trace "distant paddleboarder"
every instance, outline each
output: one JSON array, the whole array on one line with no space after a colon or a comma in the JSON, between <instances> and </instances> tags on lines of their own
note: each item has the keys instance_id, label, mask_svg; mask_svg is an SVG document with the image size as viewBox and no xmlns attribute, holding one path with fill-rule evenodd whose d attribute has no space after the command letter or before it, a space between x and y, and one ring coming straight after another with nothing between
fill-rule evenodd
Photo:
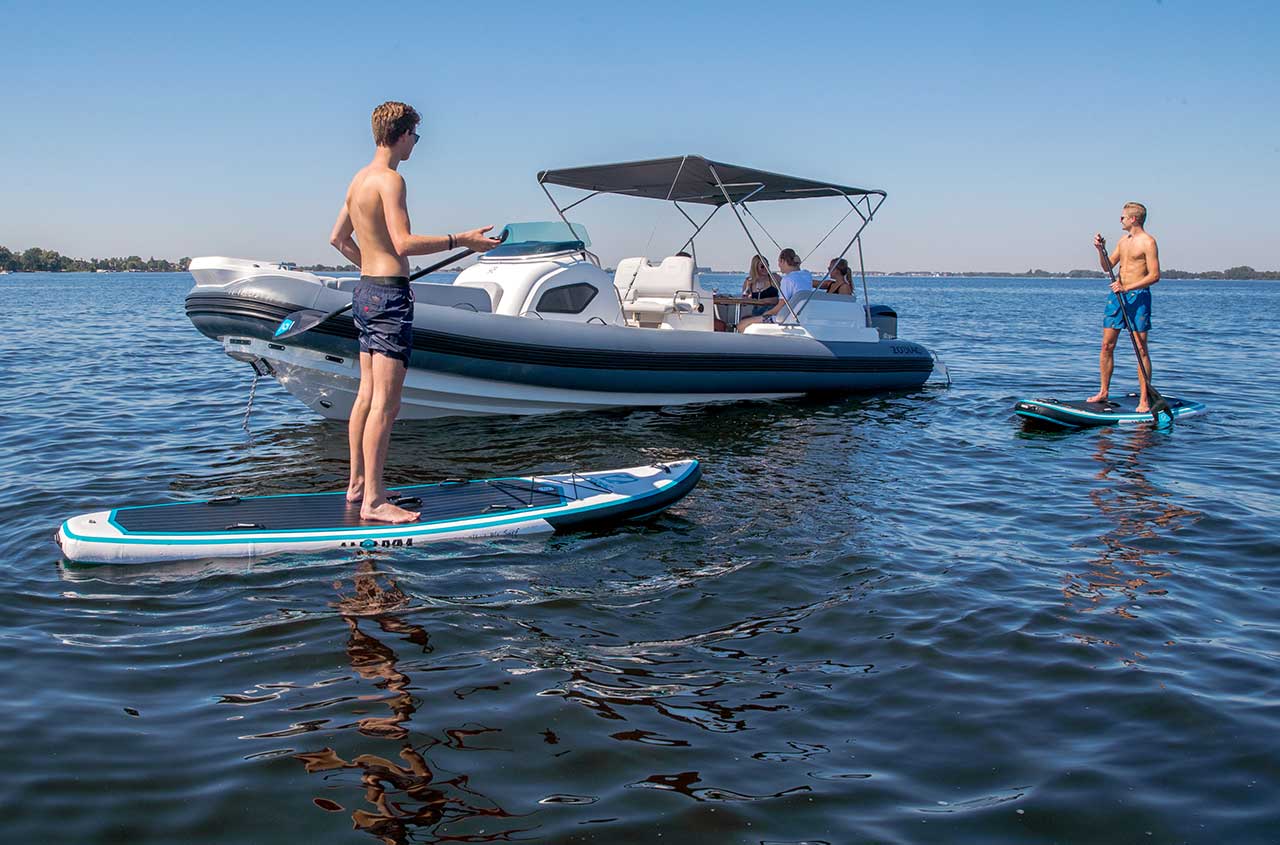
<instances>
[{"instance_id":1,"label":"distant paddleboarder","mask_svg":"<svg viewBox=\"0 0 1280 845\"><path fill-rule=\"evenodd\" d=\"M455 235L425 236L412 234L407 212L405 179L396 171L399 164L409 158L420 136L415 132L421 118L415 109L402 102L385 102L372 112L372 129L376 147L372 161L354 175L329 241L349 260L361 268L361 277L353 293L353 317L359 333L361 383L348 423L351 467L347 501L361 503L361 519L395 523L414 522L420 514L394 505L387 498L383 475L392 424L397 416L412 345L413 297L409 277L409 256L430 254L463 246L480 253L500 244L498 240L485 236L491 225Z\"/></svg>"},{"instance_id":2,"label":"distant paddleboarder","mask_svg":"<svg viewBox=\"0 0 1280 845\"><path fill-rule=\"evenodd\" d=\"M1126 328L1125 313L1129 317L1142 359L1138 367L1140 395L1136 413L1149 412L1150 404L1148 376L1151 372L1147 338L1151 323L1151 286L1161 279L1156 240L1143 229L1148 210L1141 203L1131 202L1122 206L1121 225L1126 234L1120 239L1114 252L1108 256L1106 242L1101 233L1095 234L1094 245L1098 251L1102 270L1110 272L1113 267L1119 267L1118 279L1112 283L1104 315L1100 362L1100 391L1085 401L1095 403L1107 402L1114 363L1114 351L1120 331Z\"/></svg>"}]
</instances>

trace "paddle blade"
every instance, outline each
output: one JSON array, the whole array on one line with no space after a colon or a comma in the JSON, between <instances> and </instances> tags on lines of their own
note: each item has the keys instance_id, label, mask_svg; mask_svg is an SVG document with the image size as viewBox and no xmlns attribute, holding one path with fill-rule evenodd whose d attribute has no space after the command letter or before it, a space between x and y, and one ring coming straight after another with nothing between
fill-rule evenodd
<instances>
[{"instance_id":1,"label":"paddle blade","mask_svg":"<svg viewBox=\"0 0 1280 845\"><path fill-rule=\"evenodd\" d=\"M347 304L338 309L329 312L325 312L314 309L301 309L291 313L283 319L273 334L273 339L282 340L296 336L313 328L342 313L351 309L351 304Z\"/></svg>"},{"instance_id":2,"label":"paddle blade","mask_svg":"<svg viewBox=\"0 0 1280 845\"><path fill-rule=\"evenodd\" d=\"M1153 417L1154 424L1157 428L1172 426L1175 419L1172 409L1168 403L1164 398L1153 386L1149 386L1148 389L1151 401L1150 409ZM1161 421L1162 414L1166 420L1166 423Z\"/></svg>"},{"instance_id":3,"label":"paddle blade","mask_svg":"<svg viewBox=\"0 0 1280 845\"><path fill-rule=\"evenodd\" d=\"M306 331L320 323L325 317L327 313L312 309L303 309L287 315L281 322L273 334L274 339L287 339Z\"/></svg>"}]
</instances>

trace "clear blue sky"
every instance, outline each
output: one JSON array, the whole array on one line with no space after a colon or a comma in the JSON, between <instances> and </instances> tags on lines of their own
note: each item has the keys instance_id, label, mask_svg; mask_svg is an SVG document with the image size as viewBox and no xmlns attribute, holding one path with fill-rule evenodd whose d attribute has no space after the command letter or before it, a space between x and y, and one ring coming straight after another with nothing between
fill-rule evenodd
<instances>
[{"instance_id":1,"label":"clear blue sky","mask_svg":"<svg viewBox=\"0 0 1280 845\"><path fill-rule=\"evenodd\" d=\"M534 176L538 169L692 153L787 173L888 190L889 199L866 235L867 263L872 269L1059 270L1093 266L1092 232L1118 236L1119 207L1130 198L1147 203L1165 266L1200 271L1242 263L1280 269L1274 218L1280 175L1280 5L1272 2L942 3L471 3L34 3L0 0L0 244L17 249L39 244L71 256L220 254L306 262L342 260L326 239L349 176L370 157L369 111L384 99L408 100L426 116L418 152L403 167L414 229L428 233L551 216ZM605 260L674 251L686 224L667 204L601 197L576 209ZM772 203L759 209L780 240L806 252L840 213L826 203ZM701 242L701 263L743 268L750 250L726 213Z\"/></svg>"}]
</instances>

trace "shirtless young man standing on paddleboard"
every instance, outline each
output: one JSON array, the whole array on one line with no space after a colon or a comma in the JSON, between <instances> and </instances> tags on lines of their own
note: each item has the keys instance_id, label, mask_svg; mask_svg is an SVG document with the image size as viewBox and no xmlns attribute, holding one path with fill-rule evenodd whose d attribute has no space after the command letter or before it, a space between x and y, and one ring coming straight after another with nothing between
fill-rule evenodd
<instances>
[{"instance_id":1,"label":"shirtless young man standing on paddleboard","mask_svg":"<svg viewBox=\"0 0 1280 845\"><path fill-rule=\"evenodd\" d=\"M409 281L409 256L430 254L462 246L481 253L498 245L499 241L485 236L491 225L457 235L425 236L411 234L404 178L396 171L400 162L408 160L419 138L416 130L421 118L412 107L400 102L385 102L372 112L372 127L376 148L372 161L354 175L329 241L349 260L361 268L361 278L354 291L352 314L359 333L361 381L349 422L351 469L347 498L352 503L359 501L361 519L393 523L415 522L420 514L396 506L388 500L383 478L391 428L398 412L412 344L413 296Z\"/></svg>"},{"instance_id":2,"label":"shirtless young man standing on paddleboard","mask_svg":"<svg viewBox=\"0 0 1280 845\"><path fill-rule=\"evenodd\" d=\"M1118 280L1112 283L1104 317L1100 362L1100 391L1085 401L1090 402L1104 402L1108 400L1110 383L1114 365L1114 351L1120 331L1126 328L1122 307L1129 316L1147 374L1152 372L1148 353L1147 336L1151 322L1151 286L1161 279L1156 240L1144 230L1147 209L1141 203L1129 202L1122 208L1121 225L1126 234L1120 239L1113 254L1108 256L1105 239L1099 232L1094 240L1103 270L1119 269ZM1147 379L1140 364L1138 371L1141 390L1136 412L1142 413L1150 410Z\"/></svg>"}]
</instances>

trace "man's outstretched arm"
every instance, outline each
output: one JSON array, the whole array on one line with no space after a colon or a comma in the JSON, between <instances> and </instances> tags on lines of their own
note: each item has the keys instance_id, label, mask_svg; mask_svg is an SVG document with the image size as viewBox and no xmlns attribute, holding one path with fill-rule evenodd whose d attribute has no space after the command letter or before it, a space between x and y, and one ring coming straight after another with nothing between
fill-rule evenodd
<instances>
[{"instance_id":1,"label":"man's outstretched arm","mask_svg":"<svg viewBox=\"0 0 1280 845\"><path fill-rule=\"evenodd\" d=\"M353 237L354 229L345 201L339 214L330 238L330 243L342 253L355 266L360 267L362 262L361 252Z\"/></svg>"},{"instance_id":2,"label":"man's outstretched arm","mask_svg":"<svg viewBox=\"0 0 1280 845\"><path fill-rule=\"evenodd\" d=\"M465 247L477 252L483 252L498 245L501 241L485 236L493 227L487 226L461 233L455 236L415 235L411 233L407 208L404 178L395 172L383 183L382 192L383 205L388 231L396 252L403 257L431 254L455 247Z\"/></svg>"}]
</instances>

